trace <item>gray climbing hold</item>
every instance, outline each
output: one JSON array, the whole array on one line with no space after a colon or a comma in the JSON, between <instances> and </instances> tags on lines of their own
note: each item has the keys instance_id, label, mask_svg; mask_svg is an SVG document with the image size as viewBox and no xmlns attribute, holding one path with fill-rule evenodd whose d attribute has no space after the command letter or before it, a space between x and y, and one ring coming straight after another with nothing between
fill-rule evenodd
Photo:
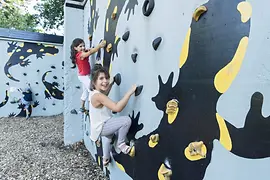
<instances>
[{"instance_id":1,"label":"gray climbing hold","mask_svg":"<svg viewBox=\"0 0 270 180\"><path fill-rule=\"evenodd\" d=\"M117 73L114 77L114 82L119 86L121 83L121 77L120 73Z\"/></svg>"},{"instance_id":2,"label":"gray climbing hold","mask_svg":"<svg viewBox=\"0 0 270 180\"><path fill-rule=\"evenodd\" d=\"M127 31L127 33L126 31L122 37L123 40L126 41L128 40L130 33L130 31Z\"/></svg>"},{"instance_id":3,"label":"gray climbing hold","mask_svg":"<svg viewBox=\"0 0 270 180\"><path fill-rule=\"evenodd\" d=\"M132 60L135 64L136 63L138 54L136 53L135 53L131 55Z\"/></svg>"},{"instance_id":4,"label":"gray climbing hold","mask_svg":"<svg viewBox=\"0 0 270 180\"><path fill-rule=\"evenodd\" d=\"M153 41L152 45L154 49L154 50L158 50L157 49L159 46L162 40L162 39L163 38L159 37L157 38Z\"/></svg>"},{"instance_id":5,"label":"gray climbing hold","mask_svg":"<svg viewBox=\"0 0 270 180\"><path fill-rule=\"evenodd\" d=\"M135 91L135 96L136 96L140 95L143 89L143 85L139 86L138 85Z\"/></svg>"},{"instance_id":6,"label":"gray climbing hold","mask_svg":"<svg viewBox=\"0 0 270 180\"><path fill-rule=\"evenodd\" d=\"M74 109L69 112L72 114L78 114L76 110Z\"/></svg>"}]
</instances>

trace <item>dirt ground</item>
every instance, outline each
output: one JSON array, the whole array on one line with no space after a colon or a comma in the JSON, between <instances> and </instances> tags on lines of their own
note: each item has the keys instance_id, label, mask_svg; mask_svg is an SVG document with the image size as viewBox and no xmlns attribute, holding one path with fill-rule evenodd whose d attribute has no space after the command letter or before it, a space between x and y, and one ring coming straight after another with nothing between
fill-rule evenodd
<instances>
[{"instance_id":1,"label":"dirt ground","mask_svg":"<svg viewBox=\"0 0 270 180\"><path fill-rule=\"evenodd\" d=\"M25 118L0 118L0 179L3 180L23 179L21 180L30 179L28 180L42 179L67 180L65 179L84 180L106 180L104 174L87 151L83 143L79 143L69 146L64 146L63 139L63 118L62 114L57 116L45 117L32 117L26 121Z\"/></svg>"}]
</instances>

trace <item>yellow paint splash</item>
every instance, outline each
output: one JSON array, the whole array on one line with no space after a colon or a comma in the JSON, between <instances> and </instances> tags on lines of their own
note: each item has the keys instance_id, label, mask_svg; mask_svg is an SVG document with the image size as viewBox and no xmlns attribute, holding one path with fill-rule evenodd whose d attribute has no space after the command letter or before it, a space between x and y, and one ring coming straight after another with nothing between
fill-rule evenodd
<instances>
[{"instance_id":1,"label":"yellow paint splash","mask_svg":"<svg viewBox=\"0 0 270 180\"><path fill-rule=\"evenodd\" d=\"M117 167L124 172L125 172L125 169L120 163L116 162Z\"/></svg>"},{"instance_id":2,"label":"yellow paint splash","mask_svg":"<svg viewBox=\"0 0 270 180\"><path fill-rule=\"evenodd\" d=\"M196 161L202 159L203 159L205 158L200 155L191 156L189 151L189 147L187 146L184 151L184 153L187 159L191 161ZM203 143L201 150L202 154L207 154L207 149L205 145Z\"/></svg>"},{"instance_id":3,"label":"yellow paint splash","mask_svg":"<svg viewBox=\"0 0 270 180\"><path fill-rule=\"evenodd\" d=\"M107 17L106 24L106 32L108 32L109 28L109 19Z\"/></svg>"},{"instance_id":4,"label":"yellow paint splash","mask_svg":"<svg viewBox=\"0 0 270 180\"><path fill-rule=\"evenodd\" d=\"M24 59L24 56L20 56L20 59Z\"/></svg>"},{"instance_id":5,"label":"yellow paint splash","mask_svg":"<svg viewBox=\"0 0 270 180\"><path fill-rule=\"evenodd\" d=\"M109 69L109 73L111 74L112 68L112 63L111 61Z\"/></svg>"},{"instance_id":6,"label":"yellow paint splash","mask_svg":"<svg viewBox=\"0 0 270 180\"><path fill-rule=\"evenodd\" d=\"M182 49L180 56L180 63L179 67L181 68L185 63L188 57L189 47L190 36L191 32L191 28L189 28L188 33L186 35Z\"/></svg>"},{"instance_id":7,"label":"yellow paint splash","mask_svg":"<svg viewBox=\"0 0 270 180\"><path fill-rule=\"evenodd\" d=\"M44 49L40 49L40 52L44 52Z\"/></svg>"},{"instance_id":8,"label":"yellow paint splash","mask_svg":"<svg viewBox=\"0 0 270 180\"><path fill-rule=\"evenodd\" d=\"M45 54L48 56L52 56L52 54L48 53Z\"/></svg>"},{"instance_id":9,"label":"yellow paint splash","mask_svg":"<svg viewBox=\"0 0 270 180\"><path fill-rule=\"evenodd\" d=\"M30 53L32 52L32 49L28 49L27 52Z\"/></svg>"},{"instance_id":10,"label":"yellow paint splash","mask_svg":"<svg viewBox=\"0 0 270 180\"><path fill-rule=\"evenodd\" d=\"M177 116L179 109L180 108L176 108L176 112L174 113L169 113L168 116L168 123L171 124L174 122Z\"/></svg>"},{"instance_id":11,"label":"yellow paint splash","mask_svg":"<svg viewBox=\"0 0 270 180\"><path fill-rule=\"evenodd\" d=\"M9 74L7 74L7 77L11 78L12 76Z\"/></svg>"},{"instance_id":12,"label":"yellow paint splash","mask_svg":"<svg viewBox=\"0 0 270 180\"><path fill-rule=\"evenodd\" d=\"M246 51L248 44L248 37L243 37L240 41L238 47L234 56L231 62L229 63L216 74L214 81L215 88L216 88L218 92L222 93L226 92L235 78L239 71L241 67Z\"/></svg>"},{"instance_id":13,"label":"yellow paint splash","mask_svg":"<svg viewBox=\"0 0 270 180\"><path fill-rule=\"evenodd\" d=\"M252 12L252 7L250 3L249 2L243 1L244 2L240 2L237 7L237 10L240 12L241 16L241 20L244 24L245 23L251 18Z\"/></svg>"},{"instance_id":14,"label":"yellow paint splash","mask_svg":"<svg viewBox=\"0 0 270 180\"><path fill-rule=\"evenodd\" d=\"M95 11L93 9L92 12L92 20L94 17Z\"/></svg>"},{"instance_id":15,"label":"yellow paint splash","mask_svg":"<svg viewBox=\"0 0 270 180\"><path fill-rule=\"evenodd\" d=\"M90 3L91 7L93 4L93 0L91 0Z\"/></svg>"},{"instance_id":16,"label":"yellow paint splash","mask_svg":"<svg viewBox=\"0 0 270 180\"><path fill-rule=\"evenodd\" d=\"M24 47L24 43L22 43L18 46L23 47Z\"/></svg>"},{"instance_id":17,"label":"yellow paint splash","mask_svg":"<svg viewBox=\"0 0 270 180\"><path fill-rule=\"evenodd\" d=\"M226 124L223 118L217 113L216 114L216 118L219 126L220 132L220 143L229 151L231 151L232 147L232 143L229 132L227 128Z\"/></svg>"},{"instance_id":18,"label":"yellow paint splash","mask_svg":"<svg viewBox=\"0 0 270 180\"><path fill-rule=\"evenodd\" d=\"M14 53L8 53L9 57L10 56Z\"/></svg>"},{"instance_id":19,"label":"yellow paint splash","mask_svg":"<svg viewBox=\"0 0 270 180\"><path fill-rule=\"evenodd\" d=\"M99 159L101 159L99 155L98 157L98 163L99 167L101 164L101 160Z\"/></svg>"},{"instance_id":20,"label":"yellow paint splash","mask_svg":"<svg viewBox=\"0 0 270 180\"><path fill-rule=\"evenodd\" d=\"M118 41L119 37L116 35L114 43L115 45L117 41Z\"/></svg>"},{"instance_id":21,"label":"yellow paint splash","mask_svg":"<svg viewBox=\"0 0 270 180\"><path fill-rule=\"evenodd\" d=\"M17 49L16 52L20 52L21 50L22 49Z\"/></svg>"}]
</instances>

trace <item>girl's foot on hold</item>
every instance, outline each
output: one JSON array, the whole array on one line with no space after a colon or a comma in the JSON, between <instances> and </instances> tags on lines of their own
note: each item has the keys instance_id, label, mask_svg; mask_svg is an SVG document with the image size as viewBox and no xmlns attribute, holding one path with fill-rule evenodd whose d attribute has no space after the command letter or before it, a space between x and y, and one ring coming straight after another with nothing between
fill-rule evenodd
<instances>
[{"instance_id":1,"label":"girl's foot on hold","mask_svg":"<svg viewBox=\"0 0 270 180\"><path fill-rule=\"evenodd\" d=\"M110 162L110 158L103 158L103 166L107 167Z\"/></svg>"},{"instance_id":2,"label":"girl's foot on hold","mask_svg":"<svg viewBox=\"0 0 270 180\"><path fill-rule=\"evenodd\" d=\"M131 146L133 147L127 145L124 143L120 144L118 147L121 151L122 152L125 154L127 154L132 157L136 156L135 155L135 146Z\"/></svg>"}]
</instances>

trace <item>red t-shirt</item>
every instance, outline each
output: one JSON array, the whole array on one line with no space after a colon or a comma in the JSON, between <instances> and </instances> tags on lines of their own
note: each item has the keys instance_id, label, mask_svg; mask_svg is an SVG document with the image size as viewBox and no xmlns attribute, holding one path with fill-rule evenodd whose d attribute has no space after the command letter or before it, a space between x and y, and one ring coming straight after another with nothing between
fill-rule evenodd
<instances>
[{"instance_id":1,"label":"red t-shirt","mask_svg":"<svg viewBox=\"0 0 270 180\"><path fill-rule=\"evenodd\" d=\"M81 52L78 52L76 55L76 63L78 67L79 75L89 75L90 73L90 68L89 57L86 58L82 60L80 58Z\"/></svg>"}]
</instances>

